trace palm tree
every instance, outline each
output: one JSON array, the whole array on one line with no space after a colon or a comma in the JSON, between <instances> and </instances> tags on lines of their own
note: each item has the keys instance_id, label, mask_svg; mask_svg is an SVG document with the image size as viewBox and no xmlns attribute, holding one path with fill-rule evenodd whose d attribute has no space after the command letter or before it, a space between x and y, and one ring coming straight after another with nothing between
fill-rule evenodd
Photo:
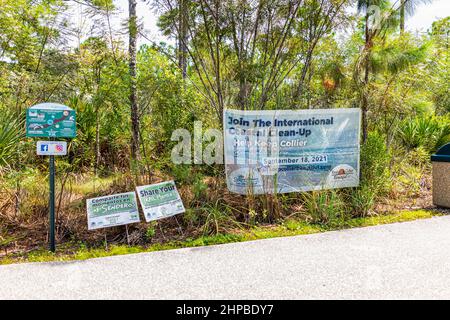
<instances>
[{"instance_id":1,"label":"palm tree","mask_svg":"<svg viewBox=\"0 0 450 320\"><path fill-rule=\"evenodd\" d=\"M131 148L131 160L136 162L139 158L139 146L140 142L139 119L139 115L137 97L136 62L136 57L137 37L138 29L137 25L136 0L129 0L129 63L130 85L130 93L131 115L131 127L132 131Z\"/></svg>"},{"instance_id":2,"label":"palm tree","mask_svg":"<svg viewBox=\"0 0 450 320\"><path fill-rule=\"evenodd\" d=\"M427 2L430 0L401 0L401 6L392 12L389 0L358 0L357 4L358 10L364 14L364 30L365 44L360 57L360 60L356 69L357 78L360 83L361 89L362 130L362 137L363 143L367 140L368 132L368 124L367 115L369 106L368 87L370 77L370 73L375 71L373 65L373 56L374 38L379 37L384 38L387 34L387 30L393 30L397 27L398 19L397 10L401 11L402 7L407 12L411 12L411 9L415 8L419 2ZM399 69L403 67L402 64L409 65L408 60L409 56L405 54L390 57L388 51L383 58L388 66ZM374 25L370 25L370 19L373 14L380 14L380 17L377 17L378 23Z\"/></svg>"},{"instance_id":3,"label":"palm tree","mask_svg":"<svg viewBox=\"0 0 450 320\"><path fill-rule=\"evenodd\" d=\"M367 117L368 105L367 86L369 82L370 64L370 59L371 49L373 45L373 39L377 33L377 29L372 29L369 24L371 15L372 6L376 6L379 8L387 2L384 0L358 0L357 7L359 12L363 12L364 16L364 36L365 44L362 56L362 63L364 71L364 78L362 82L362 99L361 103L362 117L362 131L363 135L362 139L364 143L367 139L368 133L368 126Z\"/></svg>"},{"instance_id":4,"label":"palm tree","mask_svg":"<svg viewBox=\"0 0 450 320\"><path fill-rule=\"evenodd\" d=\"M431 0L399 0L401 1L399 10L400 12L400 33L403 34L405 30L405 26L406 14L412 15L417 7L420 3L429 3L433 1Z\"/></svg>"}]
</instances>

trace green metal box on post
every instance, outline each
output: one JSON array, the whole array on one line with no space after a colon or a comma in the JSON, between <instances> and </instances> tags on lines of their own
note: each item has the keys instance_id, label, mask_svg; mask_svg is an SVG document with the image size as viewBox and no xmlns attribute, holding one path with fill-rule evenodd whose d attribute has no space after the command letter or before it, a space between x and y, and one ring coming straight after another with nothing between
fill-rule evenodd
<instances>
[{"instance_id":1,"label":"green metal box on post","mask_svg":"<svg viewBox=\"0 0 450 320\"><path fill-rule=\"evenodd\" d=\"M449 143L438 150L431 158L433 170L433 202L436 206L450 208L450 143Z\"/></svg>"},{"instance_id":2,"label":"green metal box on post","mask_svg":"<svg viewBox=\"0 0 450 320\"><path fill-rule=\"evenodd\" d=\"M76 115L74 110L64 105L55 103L43 103L32 106L27 110L26 119L26 137L40 137L49 138L51 141L37 141L37 155L49 155L49 247L50 251L55 252L55 163L54 156L66 155L67 151L67 143L55 141L56 138L72 138L76 137Z\"/></svg>"}]
</instances>

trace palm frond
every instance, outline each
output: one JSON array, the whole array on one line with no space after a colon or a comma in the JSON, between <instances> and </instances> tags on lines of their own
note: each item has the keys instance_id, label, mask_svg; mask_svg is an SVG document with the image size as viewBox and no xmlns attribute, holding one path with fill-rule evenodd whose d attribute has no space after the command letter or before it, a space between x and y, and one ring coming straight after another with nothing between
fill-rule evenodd
<instances>
[{"instance_id":1,"label":"palm frond","mask_svg":"<svg viewBox=\"0 0 450 320\"><path fill-rule=\"evenodd\" d=\"M419 47L407 48L402 48L394 44L374 51L371 57L371 67L373 71L378 72L386 71L395 74L400 72L406 69L411 66L416 65L424 60L428 51L428 45L423 45Z\"/></svg>"},{"instance_id":2,"label":"palm frond","mask_svg":"<svg viewBox=\"0 0 450 320\"><path fill-rule=\"evenodd\" d=\"M405 14L408 16L412 16L415 12L417 8L420 4L427 4L432 2L432 0L403 0L400 4L400 6L403 6L405 11Z\"/></svg>"},{"instance_id":3,"label":"palm frond","mask_svg":"<svg viewBox=\"0 0 450 320\"><path fill-rule=\"evenodd\" d=\"M19 119L13 112L4 111L0 113L0 167L10 165L13 158L18 145L23 136L23 131L24 123L23 119Z\"/></svg>"}]
</instances>

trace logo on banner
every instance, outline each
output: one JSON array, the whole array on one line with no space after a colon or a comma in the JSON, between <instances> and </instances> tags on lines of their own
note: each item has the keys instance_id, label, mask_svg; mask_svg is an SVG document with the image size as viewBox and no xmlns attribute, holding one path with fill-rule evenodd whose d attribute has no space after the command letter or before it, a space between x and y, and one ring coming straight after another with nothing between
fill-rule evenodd
<instances>
[{"instance_id":1,"label":"logo on banner","mask_svg":"<svg viewBox=\"0 0 450 320\"><path fill-rule=\"evenodd\" d=\"M345 183L353 183L357 182L359 178L358 176L358 172L352 167L344 164L345 165L339 165L333 168L330 173L328 179L328 183L333 186Z\"/></svg>"}]
</instances>

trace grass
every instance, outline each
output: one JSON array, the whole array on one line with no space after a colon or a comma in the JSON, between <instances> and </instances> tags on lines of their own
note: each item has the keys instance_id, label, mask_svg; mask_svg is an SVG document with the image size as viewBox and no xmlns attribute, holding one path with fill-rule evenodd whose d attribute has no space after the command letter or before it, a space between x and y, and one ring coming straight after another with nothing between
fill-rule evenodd
<instances>
[{"instance_id":1,"label":"grass","mask_svg":"<svg viewBox=\"0 0 450 320\"><path fill-rule=\"evenodd\" d=\"M59 253L54 254L43 249L34 251L24 255L12 256L6 257L0 260L0 264L7 264L23 262L38 262L61 261L84 260L95 258L128 254L184 248L204 246L271 238L311 234L330 231L370 226L425 219L442 215L439 211L429 210L414 210L412 211L400 211L389 214L362 218L358 218L342 221L338 220L326 225L309 223L292 219L285 221L282 225L257 227L247 230L239 230L234 233L205 236L194 239L188 239L185 241L174 241L161 244L155 244L148 247L119 245L109 246L108 251L104 248L88 248L82 244L78 244L74 250L74 243L63 244L58 247Z\"/></svg>"},{"instance_id":2,"label":"grass","mask_svg":"<svg viewBox=\"0 0 450 320\"><path fill-rule=\"evenodd\" d=\"M113 176L105 177L97 177L95 176L90 179L89 179L85 181L87 182L74 184L72 187L73 192L84 195L105 190L106 190L112 185L119 175L111 175Z\"/></svg>"}]
</instances>

